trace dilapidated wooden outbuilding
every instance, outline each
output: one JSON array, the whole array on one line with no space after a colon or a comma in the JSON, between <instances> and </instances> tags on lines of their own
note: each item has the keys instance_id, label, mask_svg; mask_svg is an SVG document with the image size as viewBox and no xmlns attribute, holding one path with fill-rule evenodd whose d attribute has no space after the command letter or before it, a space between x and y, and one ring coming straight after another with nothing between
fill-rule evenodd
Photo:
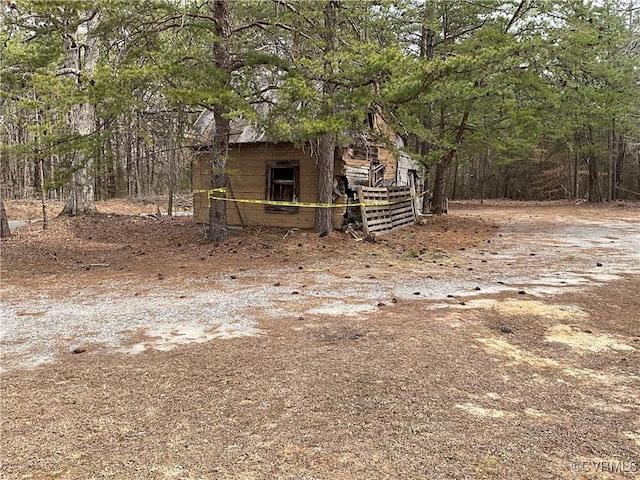
<instances>
[{"instance_id":1,"label":"dilapidated wooden outbuilding","mask_svg":"<svg viewBox=\"0 0 640 480\"><path fill-rule=\"evenodd\" d=\"M292 142L274 141L253 126L231 122L230 148L227 161L228 187L226 197L231 200L227 206L227 224L240 226L259 225L292 228L314 228L315 209L304 205L316 202L317 196L318 170L312 144L297 145ZM397 150L387 147L390 141L395 146L396 136L373 114L369 120L380 136L385 135L388 141L373 142L365 133L353 136L351 144L336 148L334 167L334 203L345 206L332 209L334 228L339 228L348 219L346 215L348 203L357 203L357 186L389 186L404 184L420 190L418 167L405 156L399 157ZM196 223L208 224L209 196L211 169L211 156L208 148L215 125L211 111L204 111L197 121L191 138L195 154L193 164L194 214ZM272 202L293 202L301 205L283 205Z\"/></svg>"}]
</instances>

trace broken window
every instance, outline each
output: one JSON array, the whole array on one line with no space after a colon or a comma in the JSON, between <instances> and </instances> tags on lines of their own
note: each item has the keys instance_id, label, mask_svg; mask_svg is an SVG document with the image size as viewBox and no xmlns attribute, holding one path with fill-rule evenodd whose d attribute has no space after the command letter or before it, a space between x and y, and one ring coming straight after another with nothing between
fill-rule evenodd
<instances>
[{"instance_id":1,"label":"broken window","mask_svg":"<svg viewBox=\"0 0 640 480\"><path fill-rule=\"evenodd\" d=\"M369 129L373 130L375 126L375 114L371 111L367 113L367 119L366 123Z\"/></svg>"},{"instance_id":2,"label":"broken window","mask_svg":"<svg viewBox=\"0 0 640 480\"><path fill-rule=\"evenodd\" d=\"M386 168L385 166L379 163L373 163L373 161L369 171L369 186L380 186L384 181L384 175Z\"/></svg>"},{"instance_id":3,"label":"broken window","mask_svg":"<svg viewBox=\"0 0 640 480\"><path fill-rule=\"evenodd\" d=\"M268 165L266 174L267 180L267 200L277 202L298 202L299 194L299 164L292 162L279 162L279 163ZM264 211L271 212L298 213L298 206L290 205L267 204Z\"/></svg>"}]
</instances>

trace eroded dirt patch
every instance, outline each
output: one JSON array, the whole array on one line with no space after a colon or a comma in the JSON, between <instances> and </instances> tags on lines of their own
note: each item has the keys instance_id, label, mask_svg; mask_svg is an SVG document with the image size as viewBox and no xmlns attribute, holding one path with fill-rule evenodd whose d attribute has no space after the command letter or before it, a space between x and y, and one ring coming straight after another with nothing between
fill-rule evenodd
<instances>
[{"instance_id":1,"label":"eroded dirt patch","mask_svg":"<svg viewBox=\"0 0 640 480\"><path fill-rule=\"evenodd\" d=\"M546 337L548 341L561 343L576 349L591 352L599 352L608 350L612 350L626 352L634 352L635 348L622 342L612 336L605 333L595 333L590 330L585 331L570 325L561 324L555 325L548 329Z\"/></svg>"}]
</instances>

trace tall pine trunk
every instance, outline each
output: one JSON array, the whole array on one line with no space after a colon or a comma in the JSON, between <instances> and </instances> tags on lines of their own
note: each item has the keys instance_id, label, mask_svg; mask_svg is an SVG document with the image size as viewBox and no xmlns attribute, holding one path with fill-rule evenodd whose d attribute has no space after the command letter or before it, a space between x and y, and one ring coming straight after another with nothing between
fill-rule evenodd
<instances>
[{"instance_id":1,"label":"tall pine trunk","mask_svg":"<svg viewBox=\"0 0 640 480\"><path fill-rule=\"evenodd\" d=\"M600 187L599 174L599 164L597 156L592 154L587 158L588 176L587 190L588 196L588 201L591 203L597 203L602 201L602 195ZM587 142L590 148L589 150L592 151L594 142L593 137L593 128L590 126L587 133Z\"/></svg>"},{"instance_id":2,"label":"tall pine trunk","mask_svg":"<svg viewBox=\"0 0 640 480\"><path fill-rule=\"evenodd\" d=\"M333 202L334 158L336 146L336 134L328 132L319 138L317 156L318 164L317 202L329 204ZM336 32L340 0L328 0L324 8L324 70L326 77L330 78L335 70L335 62L334 55L336 47ZM316 208L316 215L315 230L320 233L328 233L332 231L332 208ZM334 112L331 103L331 97L335 91L335 86L326 79L322 91L325 113L331 116Z\"/></svg>"},{"instance_id":3,"label":"tall pine trunk","mask_svg":"<svg viewBox=\"0 0 640 480\"><path fill-rule=\"evenodd\" d=\"M94 190L93 161L91 156L76 149L71 166L73 170L71 183L67 186L69 193L65 203L62 215L67 215L90 214L96 213ZM72 122L74 125L74 129L78 135L83 136L91 134L95 127L95 108L91 105L85 103L72 110Z\"/></svg>"},{"instance_id":4,"label":"tall pine trunk","mask_svg":"<svg viewBox=\"0 0 640 480\"><path fill-rule=\"evenodd\" d=\"M435 37L434 32L431 27L435 20L434 3L430 0L425 0L423 4L423 21L421 30L420 47L420 58L426 61L430 61L434 55ZM433 124L433 103L425 105L423 114L421 120L426 131L431 131ZM421 155L427 157L432 146L431 142L417 137L414 139L416 151ZM429 203L425 201L422 206L422 213L428 213ZM426 188L427 182L424 183Z\"/></svg>"},{"instance_id":5,"label":"tall pine trunk","mask_svg":"<svg viewBox=\"0 0 640 480\"><path fill-rule=\"evenodd\" d=\"M0 238L8 238L11 234L8 222L7 214L6 213L3 199L0 195Z\"/></svg>"},{"instance_id":6,"label":"tall pine trunk","mask_svg":"<svg viewBox=\"0 0 640 480\"><path fill-rule=\"evenodd\" d=\"M598 168L598 163L596 157L590 157L587 159L588 171L588 201L591 203L598 203L602 201L602 196L600 187L599 183Z\"/></svg>"},{"instance_id":7,"label":"tall pine trunk","mask_svg":"<svg viewBox=\"0 0 640 480\"><path fill-rule=\"evenodd\" d=\"M448 152L447 154L442 157L436 166L436 170L435 174L431 213L438 214L443 214L446 210L446 185L448 173L453 153Z\"/></svg>"},{"instance_id":8,"label":"tall pine trunk","mask_svg":"<svg viewBox=\"0 0 640 480\"><path fill-rule=\"evenodd\" d=\"M318 162L318 169L317 198L319 203L332 203L333 199L333 184L334 158L336 145L335 136L329 133L324 135L319 139L317 156ZM329 232L332 230L332 208L316 208L316 230L318 233Z\"/></svg>"},{"instance_id":9,"label":"tall pine trunk","mask_svg":"<svg viewBox=\"0 0 640 480\"><path fill-rule=\"evenodd\" d=\"M452 148L444 153L436 166L432 204L432 213L437 214L442 214L447 211L446 204L446 183L449 170L456 153L457 148ZM470 106L463 114L460 123L456 129L455 144L456 147L462 142L467 126L468 119L470 114ZM440 131L441 129L441 138L444 138L444 113L441 111Z\"/></svg>"},{"instance_id":10,"label":"tall pine trunk","mask_svg":"<svg viewBox=\"0 0 640 480\"><path fill-rule=\"evenodd\" d=\"M579 163L579 154L577 149L573 156L572 169L572 190L574 200L579 200L579 167L578 169Z\"/></svg>"},{"instance_id":11,"label":"tall pine trunk","mask_svg":"<svg viewBox=\"0 0 640 480\"><path fill-rule=\"evenodd\" d=\"M220 107L214 107L215 130L213 141L211 148L212 162L211 185L214 192L213 197L223 197L226 195L223 190L227 187L226 167L229 145L229 132L230 130L229 119L224 117ZM227 220L226 215L226 200L210 199L208 239L214 242L222 242L226 240L228 236Z\"/></svg>"},{"instance_id":12,"label":"tall pine trunk","mask_svg":"<svg viewBox=\"0 0 640 480\"><path fill-rule=\"evenodd\" d=\"M216 104L211 107L214 114L215 129L211 148L212 162L211 183L212 189L216 190L213 196L222 197L226 194L222 191L227 187L227 179L226 170L229 145L230 122L226 115L229 111L227 106ZM226 88L230 87L231 59L228 42L231 32L230 20L231 10L230 0L214 0L213 5L213 14L216 36L214 47L214 59L216 67L221 74L225 76L224 83L220 88ZM225 200L210 199L208 239L214 242L224 242L228 236Z\"/></svg>"},{"instance_id":13,"label":"tall pine trunk","mask_svg":"<svg viewBox=\"0 0 640 480\"><path fill-rule=\"evenodd\" d=\"M97 63L99 52L99 42L95 34L100 18L99 12L95 11L90 14L87 22L79 24L73 37L65 39L66 58L65 73L75 75L78 89L83 92L87 87L85 81L93 76ZM72 180L68 188L69 194L61 215L92 214L96 212L94 190L93 157L82 148L77 148L72 159ZM72 108L70 114L70 125L71 131L80 137L86 137L94 133L96 126L96 110L94 105L87 101L83 101ZM82 36L86 36L85 42L81 41Z\"/></svg>"},{"instance_id":14,"label":"tall pine trunk","mask_svg":"<svg viewBox=\"0 0 640 480\"><path fill-rule=\"evenodd\" d=\"M617 153L616 149L617 145L617 140L615 119L612 119L611 130L609 133L609 151L608 174L608 183L607 200L612 201L616 199L616 180L617 174L616 170L617 164Z\"/></svg>"}]
</instances>

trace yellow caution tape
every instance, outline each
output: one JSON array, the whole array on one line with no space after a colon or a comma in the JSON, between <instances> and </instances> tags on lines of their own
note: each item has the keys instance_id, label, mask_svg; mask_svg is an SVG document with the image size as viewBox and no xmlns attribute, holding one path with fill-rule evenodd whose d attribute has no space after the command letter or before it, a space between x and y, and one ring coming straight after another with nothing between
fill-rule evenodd
<instances>
[{"instance_id":1,"label":"yellow caution tape","mask_svg":"<svg viewBox=\"0 0 640 480\"><path fill-rule=\"evenodd\" d=\"M240 199L221 197L210 194L210 199L252 204L270 205L279 206L286 206L308 208L336 208L350 206L361 206L361 204L345 204L323 203L299 202L264 200ZM389 203L379 202L381 203L369 204L370 205L389 205Z\"/></svg>"},{"instance_id":2,"label":"yellow caution tape","mask_svg":"<svg viewBox=\"0 0 640 480\"><path fill-rule=\"evenodd\" d=\"M194 190L193 194L202 193L208 193L208 198L216 200L240 203L281 206L286 206L308 208L330 208L359 207L388 206L394 205L418 198L429 192L427 191L396 201L384 201L364 203L346 203L342 204L330 203L297 202L266 200L246 199L241 199L229 198L215 195L215 193L227 193L226 187L206 190Z\"/></svg>"},{"instance_id":3,"label":"yellow caution tape","mask_svg":"<svg viewBox=\"0 0 640 480\"><path fill-rule=\"evenodd\" d=\"M207 193L218 192L227 193L228 189L226 188L218 188L214 189L210 189L198 190L193 190L192 193Z\"/></svg>"}]
</instances>

